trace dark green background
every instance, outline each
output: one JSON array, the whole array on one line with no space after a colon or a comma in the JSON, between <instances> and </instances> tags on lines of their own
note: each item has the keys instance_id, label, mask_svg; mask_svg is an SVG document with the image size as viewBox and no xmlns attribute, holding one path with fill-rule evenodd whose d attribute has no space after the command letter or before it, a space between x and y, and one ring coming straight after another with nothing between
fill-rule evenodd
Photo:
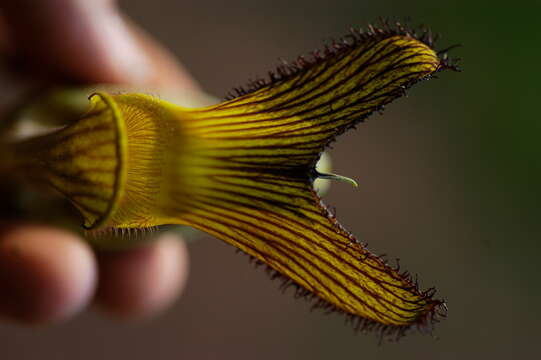
<instances>
[{"instance_id":1,"label":"dark green background","mask_svg":"<svg viewBox=\"0 0 541 360\"><path fill-rule=\"evenodd\" d=\"M272 68L279 57L292 58L346 32L350 26L362 26L381 17L411 18L415 24L427 24L444 36L439 46L463 44L451 54L462 58L463 73L442 73L439 79L417 85L409 93L409 97L389 106L383 116L376 115L354 132L341 137L332 151L335 172L358 179L359 189L336 183L324 200L337 208L337 218L376 253L387 253L391 258L400 257L402 266L419 275L423 287L437 286L438 294L448 300L449 318L435 327L438 340L414 333L397 344L378 345L374 335L357 335L336 316L308 312L308 304L278 292L278 283L269 281L262 271L253 270L246 259L219 241L206 237L191 245L192 269L189 286L174 308L152 321L126 324L113 321L91 311L65 324L51 328L26 329L5 325L0 325L0 358L99 359L425 359L506 359L538 356L541 289L539 261L541 170L540 122L538 118L541 68L541 3L533 1L496 2L470 1L218 1L200 0L196 2L124 0L125 11L170 48L210 93L219 96Z\"/></svg>"}]
</instances>

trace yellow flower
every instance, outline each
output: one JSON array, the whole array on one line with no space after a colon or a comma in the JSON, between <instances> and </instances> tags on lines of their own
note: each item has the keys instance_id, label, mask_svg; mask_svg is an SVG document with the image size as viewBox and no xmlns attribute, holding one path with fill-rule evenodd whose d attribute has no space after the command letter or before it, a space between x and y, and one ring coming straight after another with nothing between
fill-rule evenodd
<instances>
[{"instance_id":1,"label":"yellow flower","mask_svg":"<svg viewBox=\"0 0 541 360\"><path fill-rule=\"evenodd\" d=\"M354 319L360 328L377 326L401 333L413 325L427 324L435 318L444 302L432 298L432 291L421 292L409 278L371 253L337 222L313 189L313 182L320 175L315 166L326 146L336 137L401 95L407 87L449 66L431 47L428 36L417 37L400 27L370 30L366 33L352 32L347 41L336 43L308 59L300 58L293 64L282 66L265 81L255 82L249 90L238 89L238 95L218 105L195 109L184 108L144 94L113 94L98 92L90 97L91 108L80 120L54 133L10 145L8 149L12 165L23 178L47 184L69 199L82 215L84 228L89 230L146 228L164 224L184 224L199 229L227 242L264 263L286 279L284 286L295 285L299 294L315 299L315 306L344 312Z\"/></svg>"}]
</instances>

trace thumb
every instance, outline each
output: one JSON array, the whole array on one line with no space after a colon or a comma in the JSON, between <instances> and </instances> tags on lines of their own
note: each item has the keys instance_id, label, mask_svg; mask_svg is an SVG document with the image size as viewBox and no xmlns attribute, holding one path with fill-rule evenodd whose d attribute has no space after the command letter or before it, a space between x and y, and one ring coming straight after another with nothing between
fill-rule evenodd
<instances>
[{"instance_id":1,"label":"thumb","mask_svg":"<svg viewBox=\"0 0 541 360\"><path fill-rule=\"evenodd\" d=\"M10 39L16 53L26 59L36 68L47 74L52 72L54 76L82 83L118 83L137 86L165 87L173 90L183 88L197 89L194 80L189 76L166 50L135 25L121 15L115 2L110 0L20 0L16 1L2 1L0 5L5 17Z\"/></svg>"}]
</instances>

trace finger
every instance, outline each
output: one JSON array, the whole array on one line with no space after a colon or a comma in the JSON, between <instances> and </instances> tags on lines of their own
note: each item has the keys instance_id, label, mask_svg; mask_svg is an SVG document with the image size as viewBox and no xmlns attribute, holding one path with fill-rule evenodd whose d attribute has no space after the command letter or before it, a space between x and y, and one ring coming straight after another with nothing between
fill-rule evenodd
<instances>
[{"instance_id":1,"label":"finger","mask_svg":"<svg viewBox=\"0 0 541 360\"><path fill-rule=\"evenodd\" d=\"M34 60L34 64L45 72L52 70L56 75L62 75L73 80L86 83L119 83L137 86L154 86L170 88L174 90L178 88L197 88L195 81L189 76L166 50L142 31L121 16L114 1L106 0L94 1L80 0L22 0L15 2L6 0L1 4L15 49L26 58Z\"/></svg>"},{"instance_id":2,"label":"finger","mask_svg":"<svg viewBox=\"0 0 541 360\"><path fill-rule=\"evenodd\" d=\"M12 226L0 225L0 316L9 318L19 321L35 323L52 322L64 319L75 313L85 306L93 295L96 279L96 265L93 255L88 246L76 236L63 230L34 225L16 225Z\"/></svg>"},{"instance_id":3,"label":"finger","mask_svg":"<svg viewBox=\"0 0 541 360\"><path fill-rule=\"evenodd\" d=\"M141 247L121 252L114 252L99 254L98 259L101 272L97 295L97 303L108 312L122 316L140 317L152 315L164 309L174 301L185 284L188 271L188 259L186 245L173 234L164 234L154 242Z\"/></svg>"}]
</instances>

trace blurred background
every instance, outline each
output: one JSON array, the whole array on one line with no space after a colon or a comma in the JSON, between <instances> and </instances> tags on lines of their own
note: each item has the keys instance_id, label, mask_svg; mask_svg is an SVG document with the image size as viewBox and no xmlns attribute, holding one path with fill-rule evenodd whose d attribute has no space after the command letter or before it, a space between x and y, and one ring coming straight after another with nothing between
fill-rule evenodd
<instances>
[{"instance_id":1,"label":"blurred background","mask_svg":"<svg viewBox=\"0 0 541 360\"><path fill-rule=\"evenodd\" d=\"M313 0L231 1L132 0L120 2L126 13L171 49L209 93L222 98L231 88L263 74L275 66L279 57L291 59L347 32L350 26L362 26L383 17L411 18L414 24L426 24L443 36L440 48L460 42L463 46L451 54L462 59L463 73L442 73L439 78L414 87L405 97L338 140L331 152L335 172L358 180L359 189L335 182L324 199L327 204L336 207L338 219L375 253L388 253L390 258L400 257L402 267L419 276L422 288L436 287L449 306L448 318L436 326L435 338L414 333L398 342L379 345L375 335L355 334L340 316L308 311L310 305L278 290L279 283L270 281L262 270L255 270L248 260L224 243L206 236L190 244L191 270L188 288L172 309L151 320L123 323L110 319L91 309L69 322L51 327L26 328L0 323L0 359L331 359L350 358L377 359L505 359L538 354L541 290L539 259L541 178L540 123L536 109L541 81L541 27L537 25L541 1L492 2L468 1Z\"/></svg>"}]
</instances>

